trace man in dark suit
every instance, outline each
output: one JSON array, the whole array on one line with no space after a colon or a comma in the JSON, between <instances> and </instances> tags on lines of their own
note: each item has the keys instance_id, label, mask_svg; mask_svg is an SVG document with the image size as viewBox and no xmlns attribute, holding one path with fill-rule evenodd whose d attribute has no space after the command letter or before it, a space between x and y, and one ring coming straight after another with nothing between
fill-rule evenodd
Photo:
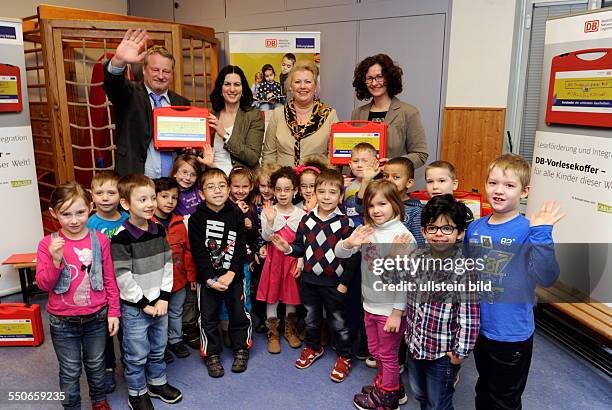
<instances>
[{"instance_id":1,"label":"man in dark suit","mask_svg":"<svg viewBox=\"0 0 612 410\"><path fill-rule=\"evenodd\" d=\"M168 89L173 81L174 58L170 52L160 45L145 49L147 39L146 30L128 30L118 47L113 58L105 66L104 89L109 99L113 104L115 113L116 133L115 171L121 176L131 173L143 173L152 178L167 176L171 169L173 157L173 152L155 150L153 143L153 123L152 108L168 106L190 106L190 100ZM143 62L143 82L128 81L124 75L126 64Z\"/></svg>"}]
</instances>

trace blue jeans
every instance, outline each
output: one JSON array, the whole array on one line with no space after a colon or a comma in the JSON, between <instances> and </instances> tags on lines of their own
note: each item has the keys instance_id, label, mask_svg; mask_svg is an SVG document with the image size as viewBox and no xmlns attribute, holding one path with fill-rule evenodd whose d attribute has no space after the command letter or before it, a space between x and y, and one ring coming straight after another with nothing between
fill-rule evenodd
<instances>
[{"instance_id":1,"label":"blue jeans","mask_svg":"<svg viewBox=\"0 0 612 410\"><path fill-rule=\"evenodd\" d=\"M107 308L104 308L92 315L82 316L57 316L49 313L50 330L52 341L59 363L59 375L60 389L65 395L62 405L67 409L81 409L81 402L79 382L83 362L88 382L90 396L92 404L106 400L105 369L105 350L107 327Z\"/></svg>"},{"instance_id":2,"label":"blue jeans","mask_svg":"<svg viewBox=\"0 0 612 410\"><path fill-rule=\"evenodd\" d=\"M183 305L186 298L186 289L183 288L171 294L168 307L168 344L175 344L182 341L182 323Z\"/></svg>"},{"instance_id":3,"label":"blue jeans","mask_svg":"<svg viewBox=\"0 0 612 410\"><path fill-rule=\"evenodd\" d=\"M409 382L411 389L415 395L415 399L419 402L421 410L430 409L442 410L449 409L453 409L454 380L457 372L460 366L451 364L449 356L445 356L435 360L417 360L410 357L407 361Z\"/></svg>"},{"instance_id":4,"label":"blue jeans","mask_svg":"<svg viewBox=\"0 0 612 410\"><path fill-rule=\"evenodd\" d=\"M132 396L144 395L147 391L147 383L153 385L162 385L166 383L166 364L163 359L168 337L168 315L153 317L145 313L142 309L121 303L121 325L123 329L123 341L125 369L124 374L128 388L128 394Z\"/></svg>"}]
</instances>

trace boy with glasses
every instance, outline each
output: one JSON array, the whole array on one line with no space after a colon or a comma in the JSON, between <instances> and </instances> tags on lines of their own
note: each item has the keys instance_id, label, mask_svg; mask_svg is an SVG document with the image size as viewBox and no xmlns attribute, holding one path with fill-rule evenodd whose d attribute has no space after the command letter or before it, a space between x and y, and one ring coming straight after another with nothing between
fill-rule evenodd
<instances>
[{"instance_id":1,"label":"boy with glasses","mask_svg":"<svg viewBox=\"0 0 612 410\"><path fill-rule=\"evenodd\" d=\"M407 323L406 334L406 341L408 348L409 383L421 408L444 409L451 409L455 378L461 364L474 348L479 331L479 305L473 292L422 292L409 292L406 316ZM462 258L461 241L467 226L468 211L464 204L455 200L450 193L433 197L423 209L421 216L421 232L427 243L428 247L419 249L413 258L422 258L421 270L416 275L417 285L433 283L462 284L466 286L473 277L471 273L447 268L450 260L459 262ZM453 262L452 266L464 266Z\"/></svg>"},{"instance_id":2,"label":"boy with glasses","mask_svg":"<svg viewBox=\"0 0 612 410\"><path fill-rule=\"evenodd\" d=\"M252 346L250 314L244 309L245 293L243 267L246 256L246 231L242 211L229 201L229 183L228 178L223 171L217 168L209 168L202 175L199 181L200 194L204 202L198 205L196 211L190 218L188 231L192 254L197 270L197 293L200 309L200 333L201 343L200 352L205 361L209 376L217 378L225 374L220 358L223 347L223 342L219 327L219 314L223 300L229 313L229 330L234 356L232 372L238 373L246 371L249 355L248 349Z\"/></svg>"}]
</instances>

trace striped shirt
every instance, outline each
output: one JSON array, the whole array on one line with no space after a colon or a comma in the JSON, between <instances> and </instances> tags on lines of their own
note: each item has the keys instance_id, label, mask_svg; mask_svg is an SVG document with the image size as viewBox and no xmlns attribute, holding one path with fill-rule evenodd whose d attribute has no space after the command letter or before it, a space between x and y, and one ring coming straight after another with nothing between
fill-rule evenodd
<instances>
[{"instance_id":1,"label":"striped shirt","mask_svg":"<svg viewBox=\"0 0 612 410\"><path fill-rule=\"evenodd\" d=\"M158 299L167 301L170 296L173 284L173 266L171 249L166 238L165 230L161 225L150 221L147 231L142 230L125 220L120 229L111 240L111 252L122 303L143 308L149 305L153 305Z\"/></svg>"}]
</instances>

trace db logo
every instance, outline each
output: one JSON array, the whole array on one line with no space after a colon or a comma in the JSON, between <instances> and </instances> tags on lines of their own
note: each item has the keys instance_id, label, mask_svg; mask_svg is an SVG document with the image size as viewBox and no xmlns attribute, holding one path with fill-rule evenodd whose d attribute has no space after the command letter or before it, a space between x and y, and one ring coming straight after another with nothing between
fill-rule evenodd
<instances>
[{"instance_id":1,"label":"db logo","mask_svg":"<svg viewBox=\"0 0 612 410\"><path fill-rule=\"evenodd\" d=\"M593 32L597 32L599 29L599 20L591 20L585 22L584 31L586 33Z\"/></svg>"},{"instance_id":2,"label":"db logo","mask_svg":"<svg viewBox=\"0 0 612 410\"><path fill-rule=\"evenodd\" d=\"M265 47L268 48L276 48L278 45L278 40L276 39L265 39Z\"/></svg>"}]
</instances>

